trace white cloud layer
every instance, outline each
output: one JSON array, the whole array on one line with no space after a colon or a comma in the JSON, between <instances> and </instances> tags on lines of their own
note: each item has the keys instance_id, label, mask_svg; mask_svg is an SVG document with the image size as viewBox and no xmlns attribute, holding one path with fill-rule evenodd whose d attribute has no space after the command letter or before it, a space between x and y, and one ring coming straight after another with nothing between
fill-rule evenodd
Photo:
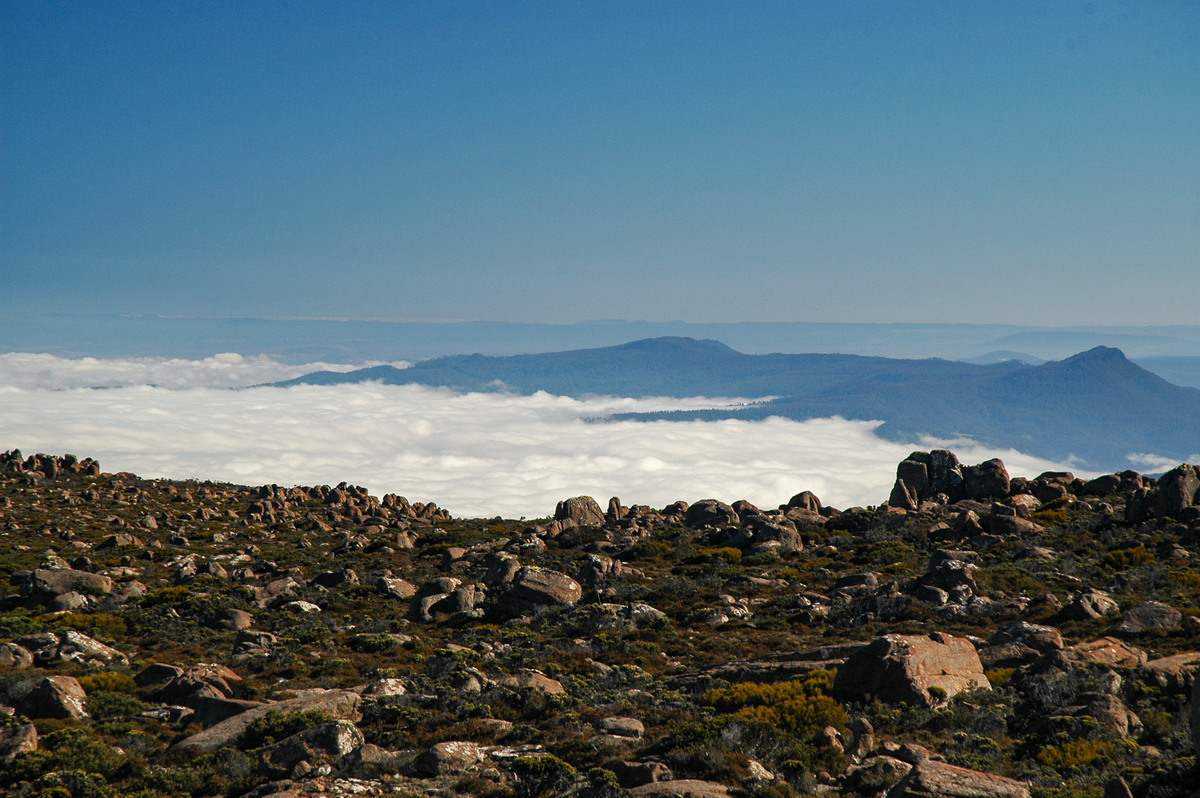
<instances>
[{"instance_id":1,"label":"white cloud layer","mask_svg":"<svg viewBox=\"0 0 1200 798\"><path fill-rule=\"evenodd\" d=\"M168 358L122 358L118 359L66 358L40 353L0 353L0 385L29 389L57 389L154 385L167 388L222 388L241 387L290 379L321 370L342 372L383 363L377 362L351 365L316 362L296 365L283 363L264 355L247 356L235 353L223 353L199 360ZM405 368L409 363L401 361L389 364Z\"/></svg>"},{"instance_id":2,"label":"white cloud layer","mask_svg":"<svg viewBox=\"0 0 1200 798\"><path fill-rule=\"evenodd\" d=\"M550 395L460 394L418 386L349 385L223 390L208 388L173 390L142 385L109 390L0 387L0 448L95 457L106 471L130 471L149 477L212 479L242 484L362 484L376 494L399 493L414 501L433 501L461 517L541 517L552 513L558 499L583 494L660 507L679 499L745 499L764 507L776 506L803 489L838 507L883 503L888 495L898 462L914 449L930 449L929 443L893 443L875 436L876 423L835 418L799 422L775 418L762 421L588 422L613 413L713 406L713 400L594 398L580 400ZM1060 464L960 441L954 448L965 463L1001 456L1015 477L1065 468Z\"/></svg>"}]
</instances>

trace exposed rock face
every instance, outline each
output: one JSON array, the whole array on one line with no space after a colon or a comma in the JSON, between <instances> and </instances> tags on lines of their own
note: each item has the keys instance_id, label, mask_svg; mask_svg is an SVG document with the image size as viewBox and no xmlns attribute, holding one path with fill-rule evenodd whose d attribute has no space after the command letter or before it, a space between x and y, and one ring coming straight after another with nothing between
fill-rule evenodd
<instances>
[{"instance_id":1,"label":"exposed rock face","mask_svg":"<svg viewBox=\"0 0 1200 798\"><path fill-rule=\"evenodd\" d=\"M930 694L930 688L938 688L946 699L968 689L991 687L984 674L979 656L970 641L941 633L934 633L927 636L890 634L877 638L870 644L851 655L838 670L834 688L835 694L854 700L873 696L890 703L906 702L933 705L939 700Z\"/></svg>"},{"instance_id":2,"label":"exposed rock face","mask_svg":"<svg viewBox=\"0 0 1200 798\"><path fill-rule=\"evenodd\" d=\"M562 694L567 693L561 682L547 676L539 671L527 670L512 676L497 679L496 683L505 686L516 688L526 688L550 694Z\"/></svg>"},{"instance_id":3,"label":"exposed rock face","mask_svg":"<svg viewBox=\"0 0 1200 798\"><path fill-rule=\"evenodd\" d=\"M352 722L342 720L323 724L310 728L267 747L262 753L262 760L268 775L275 777L289 775L304 762L312 766L327 764L336 764L362 746L364 742L363 734Z\"/></svg>"},{"instance_id":4,"label":"exposed rock face","mask_svg":"<svg viewBox=\"0 0 1200 798\"><path fill-rule=\"evenodd\" d=\"M38 746L38 734L35 726L30 723L0 728L0 766L9 766L21 754L37 750Z\"/></svg>"},{"instance_id":5,"label":"exposed rock face","mask_svg":"<svg viewBox=\"0 0 1200 798\"><path fill-rule=\"evenodd\" d=\"M1193 651L1148 661L1141 669L1146 680L1172 692L1183 692L1190 689L1200 668L1200 651Z\"/></svg>"},{"instance_id":6,"label":"exposed rock face","mask_svg":"<svg viewBox=\"0 0 1200 798\"><path fill-rule=\"evenodd\" d=\"M640 738L644 733L644 725L639 719L628 717L607 717L600 722L600 730L607 734L632 738Z\"/></svg>"},{"instance_id":7,"label":"exposed rock face","mask_svg":"<svg viewBox=\"0 0 1200 798\"><path fill-rule=\"evenodd\" d=\"M1026 783L927 759L917 763L904 779L888 793L888 798L1029 798L1030 793Z\"/></svg>"},{"instance_id":8,"label":"exposed rock face","mask_svg":"<svg viewBox=\"0 0 1200 798\"><path fill-rule=\"evenodd\" d=\"M789 500L786 506L788 508L803 510L815 514L819 514L823 508L820 500L816 495L809 491L803 491L795 495Z\"/></svg>"},{"instance_id":9,"label":"exposed rock face","mask_svg":"<svg viewBox=\"0 0 1200 798\"><path fill-rule=\"evenodd\" d=\"M660 797L665 798L729 798L730 794L727 787L718 783L699 780L686 779L651 782L631 789L630 793L638 798Z\"/></svg>"},{"instance_id":10,"label":"exposed rock face","mask_svg":"<svg viewBox=\"0 0 1200 798\"><path fill-rule=\"evenodd\" d=\"M1110 595L1103 591L1096 589L1087 589L1075 595L1062 611L1063 617L1082 620L1092 619L1115 613L1119 610L1119 605Z\"/></svg>"},{"instance_id":11,"label":"exposed rock face","mask_svg":"<svg viewBox=\"0 0 1200 798\"><path fill-rule=\"evenodd\" d=\"M1161 518L1179 518L1184 509L1200 502L1200 475L1196 466L1183 464L1167 472L1158 479L1155 490L1154 508L1157 516Z\"/></svg>"},{"instance_id":12,"label":"exposed rock face","mask_svg":"<svg viewBox=\"0 0 1200 798\"><path fill-rule=\"evenodd\" d=\"M688 507L685 516L685 523L692 528L716 527L731 524L738 524L740 520L738 513L729 505L714 499L703 499Z\"/></svg>"},{"instance_id":13,"label":"exposed rock face","mask_svg":"<svg viewBox=\"0 0 1200 798\"><path fill-rule=\"evenodd\" d=\"M1010 478L1003 462L998 457L973 466L969 466L962 469L963 489L966 498L978 500L1002 498L1008 496L1010 489Z\"/></svg>"},{"instance_id":14,"label":"exposed rock face","mask_svg":"<svg viewBox=\"0 0 1200 798\"><path fill-rule=\"evenodd\" d=\"M72 720L79 720L89 717L86 707L86 693L75 678L69 676L56 675L43 678L18 707L25 714L31 718L48 718Z\"/></svg>"},{"instance_id":15,"label":"exposed rock face","mask_svg":"<svg viewBox=\"0 0 1200 798\"><path fill-rule=\"evenodd\" d=\"M981 500L1006 498L1011 491L1011 480L1003 462L998 459L992 459L978 465L963 467L953 453L946 450L934 450L930 452L914 452L898 464L896 480L887 505L915 512L926 501L954 502L964 499Z\"/></svg>"},{"instance_id":16,"label":"exposed rock face","mask_svg":"<svg viewBox=\"0 0 1200 798\"><path fill-rule=\"evenodd\" d=\"M605 513L591 496L578 496L558 502L554 516L554 520L561 522L564 527L573 526L603 526L605 522Z\"/></svg>"},{"instance_id":17,"label":"exposed rock face","mask_svg":"<svg viewBox=\"0 0 1200 798\"><path fill-rule=\"evenodd\" d=\"M418 775L429 777L441 776L462 773L478 765L486 759L486 749L477 743L468 741L448 741L436 744L418 756L414 763L413 768Z\"/></svg>"},{"instance_id":18,"label":"exposed rock face","mask_svg":"<svg viewBox=\"0 0 1200 798\"><path fill-rule=\"evenodd\" d=\"M36 569L30 573L28 579L21 587L22 594L28 596L35 602L46 603L57 597L68 593L91 594L111 594L113 590L113 580L105 575L63 568L65 569Z\"/></svg>"},{"instance_id":19,"label":"exposed rock face","mask_svg":"<svg viewBox=\"0 0 1200 798\"><path fill-rule=\"evenodd\" d=\"M518 601L522 601L537 605L571 605L579 601L582 596L582 588L579 583L565 574L535 566L523 566L514 579L510 597Z\"/></svg>"},{"instance_id":20,"label":"exposed rock face","mask_svg":"<svg viewBox=\"0 0 1200 798\"><path fill-rule=\"evenodd\" d=\"M1115 628L1117 632L1125 634L1137 634L1154 630L1178 629L1182 621L1182 612L1168 605L1157 602L1147 602L1128 610Z\"/></svg>"},{"instance_id":21,"label":"exposed rock face","mask_svg":"<svg viewBox=\"0 0 1200 798\"><path fill-rule=\"evenodd\" d=\"M292 699L267 704L241 712L175 744L172 750L205 752L216 750L234 740L254 721L272 711L289 713L307 710L321 710L336 719L356 722L361 719L360 707L361 697L358 693L347 690L320 690Z\"/></svg>"},{"instance_id":22,"label":"exposed rock face","mask_svg":"<svg viewBox=\"0 0 1200 798\"><path fill-rule=\"evenodd\" d=\"M1084 642L1062 649L1062 656L1069 661L1089 662L1121 667L1137 667L1147 662L1147 655L1144 650L1131 646L1116 638L1105 636L1093 641Z\"/></svg>"},{"instance_id":23,"label":"exposed rock face","mask_svg":"<svg viewBox=\"0 0 1200 798\"><path fill-rule=\"evenodd\" d=\"M33 655L29 650L14 642L0 643L0 668L8 668L21 669L30 667L33 663Z\"/></svg>"},{"instance_id":24,"label":"exposed rock face","mask_svg":"<svg viewBox=\"0 0 1200 798\"><path fill-rule=\"evenodd\" d=\"M125 663L128 659L123 653L98 641L80 632L70 630L57 635L52 633L40 633L19 638L16 642L30 651L36 663L44 666L64 662L73 662L81 664L106 665L114 662Z\"/></svg>"}]
</instances>

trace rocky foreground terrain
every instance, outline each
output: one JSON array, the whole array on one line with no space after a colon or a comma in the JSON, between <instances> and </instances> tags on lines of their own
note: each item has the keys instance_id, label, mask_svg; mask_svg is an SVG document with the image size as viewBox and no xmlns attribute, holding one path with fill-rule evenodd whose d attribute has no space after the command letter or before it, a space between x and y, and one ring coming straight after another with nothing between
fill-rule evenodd
<instances>
[{"instance_id":1,"label":"rocky foreground terrain","mask_svg":"<svg viewBox=\"0 0 1200 798\"><path fill-rule=\"evenodd\" d=\"M883 506L836 510L805 491L778 509L708 500L656 508L566 498L544 522L452 518L438 507L348 486L284 487L141 479L71 456L0 454L0 791L17 796L309 796L314 795L637 796L1146 797L1197 795L1200 718L1200 475L1186 464L1155 480L1129 471L1084 482L1064 472L1011 480L1001 461L962 466L949 451L917 452L898 465L896 486Z\"/></svg>"}]
</instances>

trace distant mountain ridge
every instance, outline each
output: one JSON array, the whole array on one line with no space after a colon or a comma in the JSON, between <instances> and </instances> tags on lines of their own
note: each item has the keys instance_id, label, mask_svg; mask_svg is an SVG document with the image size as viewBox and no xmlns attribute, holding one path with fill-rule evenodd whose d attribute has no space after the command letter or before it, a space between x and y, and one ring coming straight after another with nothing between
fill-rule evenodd
<instances>
[{"instance_id":1,"label":"distant mountain ridge","mask_svg":"<svg viewBox=\"0 0 1200 798\"><path fill-rule=\"evenodd\" d=\"M801 419L832 416L885 421L879 432L895 440L927 435L942 438L967 436L986 443L1099 470L1119 470L1130 466L1129 454L1150 454L1181 461L1200 450L1200 390L1176 386L1131 362L1118 348L1100 346L1062 360L1031 366L1012 359L985 365L938 359L909 360L851 355L805 354L745 355L715 340L661 337L601 348L516 356L459 355L431 359L405 369L382 366L348 372L318 372L274 385L335 384L376 381L388 384L419 384L465 391L509 391L526 394L541 390L560 395L687 396L763 398L761 403L741 408L622 415L626 419L760 419L773 416Z\"/></svg>"}]
</instances>

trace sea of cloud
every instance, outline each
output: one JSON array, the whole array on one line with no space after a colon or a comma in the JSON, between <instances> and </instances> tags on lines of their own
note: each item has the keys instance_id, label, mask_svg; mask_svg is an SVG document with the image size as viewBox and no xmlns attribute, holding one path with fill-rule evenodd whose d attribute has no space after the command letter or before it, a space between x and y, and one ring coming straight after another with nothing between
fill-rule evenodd
<instances>
[{"instance_id":1,"label":"sea of cloud","mask_svg":"<svg viewBox=\"0 0 1200 798\"><path fill-rule=\"evenodd\" d=\"M164 388L198 378L256 384L276 377L285 367L267 360L221 356L203 361L161 361L145 367L143 379L156 382L101 390L73 387L97 374L101 383L133 378L138 361L58 360L31 385L0 382L0 448L95 457L106 471L130 471L148 477L209 479L244 484L360 484L377 494L398 493L414 501L433 501L461 517L542 517L552 513L558 500L582 494L659 507L679 499L745 499L764 507L776 506L803 489L838 507L885 502L899 461L912 450L933 448L937 441L891 442L874 434L879 422L830 418L800 422L777 418L760 421L603 421L613 413L708 407L738 400L691 399L571 398L547 394L459 393L427 387L366 384L232 390L210 387ZM1064 465L956 440L953 448L966 463L1001 456L1013 474L1032 476ZM0 373L14 361L0 357ZM317 364L285 368L313 371Z\"/></svg>"},{"instance_id":2,"label":"sea of cloud","mask_svg":"<svg viewBox=\"0 0 1200 798\"><path fill-rule=\"evenodd\" d=\"M92 357L66 358L44 353L2 353L0 357L0 385L29 389L56 389L153 385L169 388L231 388L287 380L317 371L347 371L368 366L385 365L382 361L354 365L317 362L301 364L286 364L265 355L245 355L234 353L222 353L198 360L155 357L101 359ZM401 368L412 365L406 361L386 363Z\"/></svg>"}]
</instances>

